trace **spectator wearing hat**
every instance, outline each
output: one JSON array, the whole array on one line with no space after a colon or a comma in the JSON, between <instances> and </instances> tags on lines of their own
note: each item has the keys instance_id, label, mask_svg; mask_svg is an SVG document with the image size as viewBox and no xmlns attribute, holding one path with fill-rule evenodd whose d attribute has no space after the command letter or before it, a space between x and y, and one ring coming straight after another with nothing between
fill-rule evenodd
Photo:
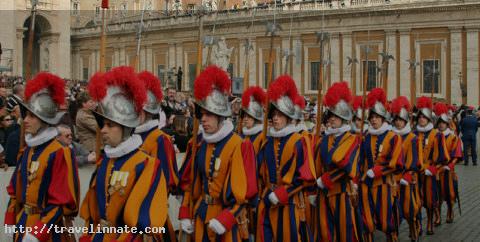
<instances>
[{"instance_id":1,"label":"spectator wearing hat","mask_svg":"<svg viewBox=\"0 0 480 242\"><path fill-rule=\"evenodd\" d=\"M90 152L95 150L96 133L97 125L95 118L92 112L96 107L96 103L92 100L87 92L81 92L78 97L78 104L81 106L77 113L76 118L77 137L81 145Z\"/></svg>"},{"instance_id":2,"label":"spectator wearing hat","mask_svg":"<svg viewBox=\"0 0 480 242\"><path fill-rule=\"evenodd\" d=\"M7 98L7 111L10 112L14 112L19 103L23 101L24 86L21 84L16 84L13 88L13 94Z\"/></svg>"}]
</instances>

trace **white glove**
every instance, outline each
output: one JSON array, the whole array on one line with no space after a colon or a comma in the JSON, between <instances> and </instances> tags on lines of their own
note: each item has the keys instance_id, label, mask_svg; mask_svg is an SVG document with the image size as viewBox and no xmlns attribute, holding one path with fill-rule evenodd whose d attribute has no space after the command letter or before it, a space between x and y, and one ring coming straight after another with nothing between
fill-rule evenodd
<instances>
[{"instance_id":1,"label":"white glove","mask_svg":"<svg viewBox=\"0 0 480 242\"><path fill-rule=\"evenodd\" d=\"M443 168L448 171L450 171L450 167L448 166L444 166Z\"/></svg>"},{"instance_id":2,"label":"white glove","mask_svg":"<svg viewBox=\"0 0 480 242\"><path fill-rule=\"evenodd\" d=\"M278 198L274 192L271 192L268 197L268 198L273 205L277 205L279 203L279 199Z\"/></svg>"},{"instance_id":3,"label":"white glove","mask_svg":"<svg viewBox=\"0 0 480 242\"><path fill-rule=\"evenodd\" d=\"M216 234L221 235L225 233L226 232L226 228L216 219L211 219L209 222L208 227L216 233Z\"/></svg>"},{"instance_id":4,"label":"white glove","mask_svg":"<svg viewBox=\"0 0 480 242\"><path fill-rule=\"evenodd\" d=\"M324 189L325 187L325 185L324 185L321 177L316 180L316 181L319 188Z\"/></svg>"},{"instance_id":5,"label":"white glove","mask_svg":"<svg viewBox=\"0 0 480 242\"><path fill-rule=\"evenodd\" d=\"M188 234L192 234L194 231L193 223L191 219L181 219L180 221L181 229Z\"/></svg>"},{"instance_id":6,"label":"white glove","mask_svg":"<svg viewBox=\"0 0 480 242\"><path fill-rule=\"evenodd\" d=\"M428 176L432 176L433 175L429 169L425 169L425 175Z\"/></svg>"},{"instance_id":7,"label":"white glove","mask_svg":"<svg viewBox=\"0 0 480 242\"><path fill-rule=\"evenodd\" d=\"M95 152L91 152L87 157L88 162L92 163L96 161L96 154Z\"/></svg>"},{"instance_id":8,"label":"white glove","mask_svg":"<svg viewBox=\"0 0 480 242\"><path fill-rule=\"evenodd\" d=\"M315 207L316 205L317 196L315 195L309 195L308 198L310 204Z\"/></svg>"},{"instance_id":9,"label":"white glove","mask_svg":"<svg viewBox=\"0 0 480 242\"><path fill-rule=\"evenodd\" d=\"M23 242L39 242L39 241L36 237L29 233L26 233L22 241Z\"/></svg>"},{"instance_id":10,"label":"white glove","mask_svg":"<svg viewBox=\"0 0 480 242\"><path fill-rule=\"evenodd\" d=\"M373 170L371 169L369 169L366 174L368 174L366 175L370 178L374 178L375 176L375 174Z\"/></svg>"},{"instance_id":11,"label":"white glove","mask_svg":"<svg viewBox=\"0 0 480 242\"><path fill-rule=\"evenodd\" d=\"M353 182L352 183L353 189L357 191L358 191L358 184Z\"/></svg>"},{"instance_id":12,"label":"white glove","mask_svg":"<svg viewBox=\"0 0 480 242\"><path fill-rule=\"evenodd\" d=\"M409 185L408 181L404 180L406 179L401 178L400 183L401 185L405 185L405 186Z\"/></svg>"}]
</instances>

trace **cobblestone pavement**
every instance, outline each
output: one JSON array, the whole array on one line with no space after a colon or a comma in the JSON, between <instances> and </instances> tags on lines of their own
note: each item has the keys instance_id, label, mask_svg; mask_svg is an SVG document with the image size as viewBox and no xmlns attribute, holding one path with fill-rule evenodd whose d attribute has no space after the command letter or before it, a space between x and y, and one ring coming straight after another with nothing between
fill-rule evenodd
<instances>
[{"instance_id":1,"label":"cobblestone pavement","mask_svg":"<svg viewBox=\"0 0 480 242\"><path fill-rule=\"evenodd\" d=\"M480 166L469 166L457 165L456 170L459 177L459 187L462 205L462 216L459 215L458 208L455 204L455 219L453 224L445 224L446 212L446 205L444 204L442 217L444 222L440 227L436 227L434 235L428 236L424 234L419 241L452 242L461 242L480 241ZM13 171L13 167L6 171L0 171L0 206L0 221L4 222L4 213L7 201L6 189L5 188ZM82 200L85 195L89 180L94 168L93 166L81 167L79 171L81 182L81 188ZM405 222L401 224L399 241L409 241L408 232L408 226ZM169 203L171 210L176 210L178 203L175 198L170 198ZM385 241L385 236L380 233L376 233L375 237L376 241ZM7 241L4 235L3 225L0 231L0 241ZM83 226L83 221L77 217L74 224L77 226ZM177 217L170 211L172 219ZM179 161L183 160L179 156ZM425 230L425 221L423 225ZM175 227L178 225L175 223Z\"/></svg>"},{"instance_id":2,"label":"cobblestone pavement","mask_svg":"<svg viewBox=\"0 0 480 242\"><path fill-rule=\"evenodd\" d=\"M454 210L455 216L454 223L450 224L445 224L446 212L446 205L444 202L442 209L442 225L434 228L434 235L427 236L424 232L419 241L432 242L467 242L480 241L480 166L472 166L470 163L470 166L457 165L455 168L459 178L459 188L462 210L462 216L460 216L457 205L455 203ZM400 228L399 241L410 241L408 234L408 224L404 221ZM375 237L376 241L386 241L385 236L381 233L376 232ZM423 208L423 230L426 231L426 214Z\"/></svg>"}]
</instances>

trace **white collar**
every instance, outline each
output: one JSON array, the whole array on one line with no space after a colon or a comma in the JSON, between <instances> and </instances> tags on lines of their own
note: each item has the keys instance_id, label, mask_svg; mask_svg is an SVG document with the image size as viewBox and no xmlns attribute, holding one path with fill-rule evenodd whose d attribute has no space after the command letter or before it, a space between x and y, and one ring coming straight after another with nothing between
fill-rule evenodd
<instances>
[{"instance_id":1,"label":"white collar","mask_svg":"<svg viewBox=\"0 0 480 242\"><path fill-rule=\"evenodd\" d=\"M108 158L118 158L127 154L133 151L142 145L142 139L140 135L136 134L134 134L126 140L119 144L118 146L114 147L108 146L110 145L105 145L104 149L105 153Z\"/></svg>"},{"instance_id":2,"label":"white collar","mask_svg":"<svg viewBox=\"0 0 480 242\"><path fill-rule=\"evenodd\" d=\"M444 131L442 131L443 135L446 137L451 134L453 134L452 130L449 128L448 128Z\"/></svg>"},{"instance_id":3,"label":"white collar","mask_svg":"<svg viewBox=\"0 0 480 242\"><path fill-rule=\"evenodd\" d=\"M150 130L156 127L159 127L159 120L157 119L152 119L137 127L135 129L134 133L139 134Z\"/></svg>"},{"instance_id":4,"label":"white collar","mask_svg":"<svg viewBox=\"0 0 480 242\"><path fill-rule=\"evenodd\" d=\"M202 136L204 140L208 143L216 143L222 140L223 139L232 132L234 128L233 124L230 120L226 119L228 120L224 120L221 127L217 132L213 134L206 134L202 128Z\"/></svg>"},{"instance_id":5,"label":"white collar","mask_svg":"<svg viewBox=\"0 0 480 242\"><path fill-rule=\"evenodd\" d=\"M392 128L392 132L393 131L397 134L402 136L411 132L411 129L409 121L405 126L404 128L400 129L400 130L395 127Z\"/></svg>"},{"instance_id":6,"label":"white collar","mask_svg":"<svg viewBox=\"0 0 480 242\"><path fill-rule=\"evenodd\" d=\"M380 135L386 132L387 131L389 131L391 126L387 123L385 121L379 129L374 129L373 126L369 126L368 131L369 134L374 135Z\"/></svg>"},{"instance_id":7,"label":"white collar","mask_svg":"<svg viewBox=\"0 0 480 242\"><path fill-rule=\"evenodd\" d=\"M358 129L354 123L352 123L351 128L352 128L351 131L352 129L355 133L359 133L362 131L359 128ZM367 125L369 124L365 123L364 124L362 132L363 133L367 131L369 126Z\"/></svg>"},{"instance_id":8,"label":"white collar","mask_svg":"<svg viewBox=\"0 0 480 242\"><path fill-rule=\"evenodd\" d=\"M430 121L427 125L428 126L422 127L418 125L416 127L417 131L420 132L424 133L428 132L433 129L433 125Z\"/></svg>"},{"instance_id":9,"label":"white collar","mask_svg":"<svg viewBox=\"0 0 480 242\"><path fill-rule=\"evenodd\" d=\"M282 129L278 131L277 131L272 127L269 128L268 135L269 136L276 138L284 137L292 133L295 133L297 129L296 128L294 124L290 124L288 125Z\"/></svg>"},{"instance_id":10,"label":"white collar","mask_svg":"<svg viewBox=\"0 0 480 242\"><path fill-rule=\"evenodd\" d=\"M339 128L333 128L329 127L325 132L325 135L335 135L333 136L337 137L341 135L346 132L350 131L351 130L351 126L346 124L344 124Z\"/></svg>"},{"instance_id":11,"label":"white collar","mask_svg":"<svg viewBox=\"0 0 480 242\"><path fill-rule=\"evenodd\" d=\"M58 130L54 127L49 127L40 131L37 135L33 136L30 134L26 134L25 136L25 140L26 144L30 147L35 147L39 145L43 144L48 141L49 141L57 136L58 136Z\"/></svg>"},{"instance_id":12,"label":"white collar","mask_svg":"<svg viewBox=\"0 0 480 242\"><path fill-rule=\"evenodd\" d=\"M261 132L263 129L263 125L261 124L256 124L251 128L249 129L245 127L242 128L242 131L243 135L250 136L250 135L254 135Z\"/></svg>"},{"instance_id":13,"label":"white collar","mask_svg":"<svg viewBox=\"0 0 480 242\"><path fill-rule=\"evenodd\" d=\"M309 131L307 127L306 126L304 121L301 121L300 123L296 125L297 132L305 131Z\"/></svg>"}]
</instances>

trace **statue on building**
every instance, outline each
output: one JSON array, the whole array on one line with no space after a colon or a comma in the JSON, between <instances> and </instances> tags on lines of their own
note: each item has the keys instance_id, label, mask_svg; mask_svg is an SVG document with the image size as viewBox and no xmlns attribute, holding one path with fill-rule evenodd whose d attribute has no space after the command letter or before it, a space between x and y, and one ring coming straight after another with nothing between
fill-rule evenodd
<instances>
[{"instance_id":1,"label":"statue on building","mask_svg":"<svg viewBox=\"0 0 480 242\"><path fill-rule=\"evenodd\" d=\"M257 4L256 0L250 0L250 6L253 8L257 7L258 4Z\"/></svg>"},{"instance_id":2,"label":"statue on building","mask_svg":"<svg viewBox=\"0 0 480 242\"><path fill-rule=\"evenodd\" d=\"M224 37L221 37L218 42L217 44L212 47L212 58L211 63L218 66L224 70L228 70L227 69L230 63L230 59L233 52L234 47L228 48Z\"/></svg>"},{"instance_id":3,"label":"statue on building","mask_svg":"<svg viewBox=\"0 0 480 242\"><path fill-rule=\"evenodd\" d=\"M172 3L172 7L173 11L181 11L183 10L182 3L180 0L176 0Z\"/></svg>"}]
</instances>

